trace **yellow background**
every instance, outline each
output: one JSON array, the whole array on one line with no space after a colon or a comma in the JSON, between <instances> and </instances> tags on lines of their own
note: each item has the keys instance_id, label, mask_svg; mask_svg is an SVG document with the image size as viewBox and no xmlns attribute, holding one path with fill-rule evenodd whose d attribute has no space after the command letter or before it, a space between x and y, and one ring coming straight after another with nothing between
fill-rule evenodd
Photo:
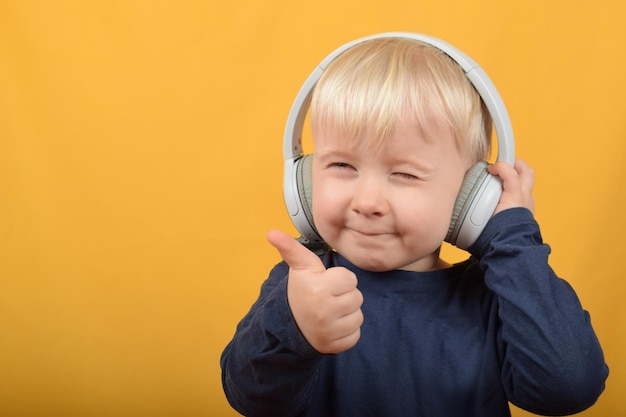
<instances>
[{"instance_id":1,"label":"yellow background","mask_svg":"<svg viewBox=\"0 0 626 417\"><path fill-rule=\"evenodd\" d=\"M266 230L277 227L295 233L283 209L281 144L284 120L301 82L324 56L342 43L364 35L391 30L419 31L446 39L475 58L493 78L507 104L516 134L518 155L535 167L537 212L545 240L553 246L552 266L575 287L595 326L612 372L603 397L584 416L625 415L626 365L626 311L624 298L626 109L626 3L620 0L524 0L321 0L317 1L117 0L0 0L0 416L233 416L221 389L219 356L278 256L265 241ZM457 251L445 249L453 261L465 256Z\"/></svg>"}]
</instances>

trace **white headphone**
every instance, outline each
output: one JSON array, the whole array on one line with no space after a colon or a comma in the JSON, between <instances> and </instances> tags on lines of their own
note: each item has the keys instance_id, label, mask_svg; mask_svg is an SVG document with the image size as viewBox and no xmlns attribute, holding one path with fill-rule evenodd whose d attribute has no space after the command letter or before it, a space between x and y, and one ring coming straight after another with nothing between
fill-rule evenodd
<instances>
[{"instance_id":1,"label":"white headphone","mask_svg":"<svg viewBox=\"0 0 626 417\"><path fill-rule=\"evenodd\" d=\"M287 209L293 223L301 235L304 243L316 243L323 242L315 227L312 212L311 155L303 155L301 141L304 122L308 110L313 89L328 64L343 52L353 46L370 40L382 38L403 38L415 40L432 46L444 52L460 66L482 99L492 118L498 141L498 159L514 165L514 138L509 116L500 95L487 75L473 59L444 41L421 34L398 32L391 32L361 38L341 46L325 58L314 70L304 83L296 97L290 111L284 133L283 147L284 165L284 198ZM450 226L445 241L465 250L474 243L493 214L502 192L501 181L487 172L488 162L480 161L468 171L456 200Z\"/></svg>"}]
</instances>

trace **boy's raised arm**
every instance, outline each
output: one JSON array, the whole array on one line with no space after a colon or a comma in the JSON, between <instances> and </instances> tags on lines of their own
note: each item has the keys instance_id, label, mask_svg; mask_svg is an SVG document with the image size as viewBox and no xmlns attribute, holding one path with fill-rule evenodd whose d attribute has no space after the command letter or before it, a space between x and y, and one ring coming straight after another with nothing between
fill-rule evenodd
<instances>
[{"instance_id":1,"label":"boy's raised arm","mask_svg":"<svg viewBox=\"0 0 626 417\"><path fill-rule=\"evenodd\" d=\"M510 401L518 406L535 413L549 415L563 415L579 412L591 406L603 390L608 371L600 345L590 322L589 315L582 307L575 292L567 282L557 277L548 263L549 246L543 243L539 228L530 211L524 208L513 208L502 212L493 217L480 238L469 250L479 258L487 286L496 294L501 324L499 336L502 366L502 381Z\"/></svg>"}]
</instances>

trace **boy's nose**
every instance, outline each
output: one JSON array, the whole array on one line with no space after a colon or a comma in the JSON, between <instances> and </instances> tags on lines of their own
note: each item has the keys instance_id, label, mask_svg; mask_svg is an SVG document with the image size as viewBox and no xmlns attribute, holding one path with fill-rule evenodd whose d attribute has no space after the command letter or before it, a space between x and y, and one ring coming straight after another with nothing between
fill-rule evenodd
<instances>
[{"instance_id":1,"label":"boy's nose","mask_svg":"<svg viewBox=\"0 0 626 417\"><path fill-rule=\"evenodd\" d=\"M370 178L364 178L359 181L354 190L351 207L352 210L360 214L368 216L381 216L385 214L389 211L389 206L387 201L383 184L378 180Z\"/></svg>"}]
</instances>

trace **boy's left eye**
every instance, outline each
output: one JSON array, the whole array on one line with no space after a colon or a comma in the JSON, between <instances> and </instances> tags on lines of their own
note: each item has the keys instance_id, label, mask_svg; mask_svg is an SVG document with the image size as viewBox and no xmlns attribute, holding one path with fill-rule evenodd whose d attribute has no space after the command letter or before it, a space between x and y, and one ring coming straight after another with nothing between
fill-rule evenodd
<instances>
[{"instance_id":1,"label":"boy's left eye","mask_svg":"<svg viewBox=\"0 0 626 417\"><path fill-rule=\"evenodd\" d=\"M416 176L408 173L400 172L398 172L393 174L401 178L409 180L417 180L420 178Z\"/></svg>"}]
</instances>

